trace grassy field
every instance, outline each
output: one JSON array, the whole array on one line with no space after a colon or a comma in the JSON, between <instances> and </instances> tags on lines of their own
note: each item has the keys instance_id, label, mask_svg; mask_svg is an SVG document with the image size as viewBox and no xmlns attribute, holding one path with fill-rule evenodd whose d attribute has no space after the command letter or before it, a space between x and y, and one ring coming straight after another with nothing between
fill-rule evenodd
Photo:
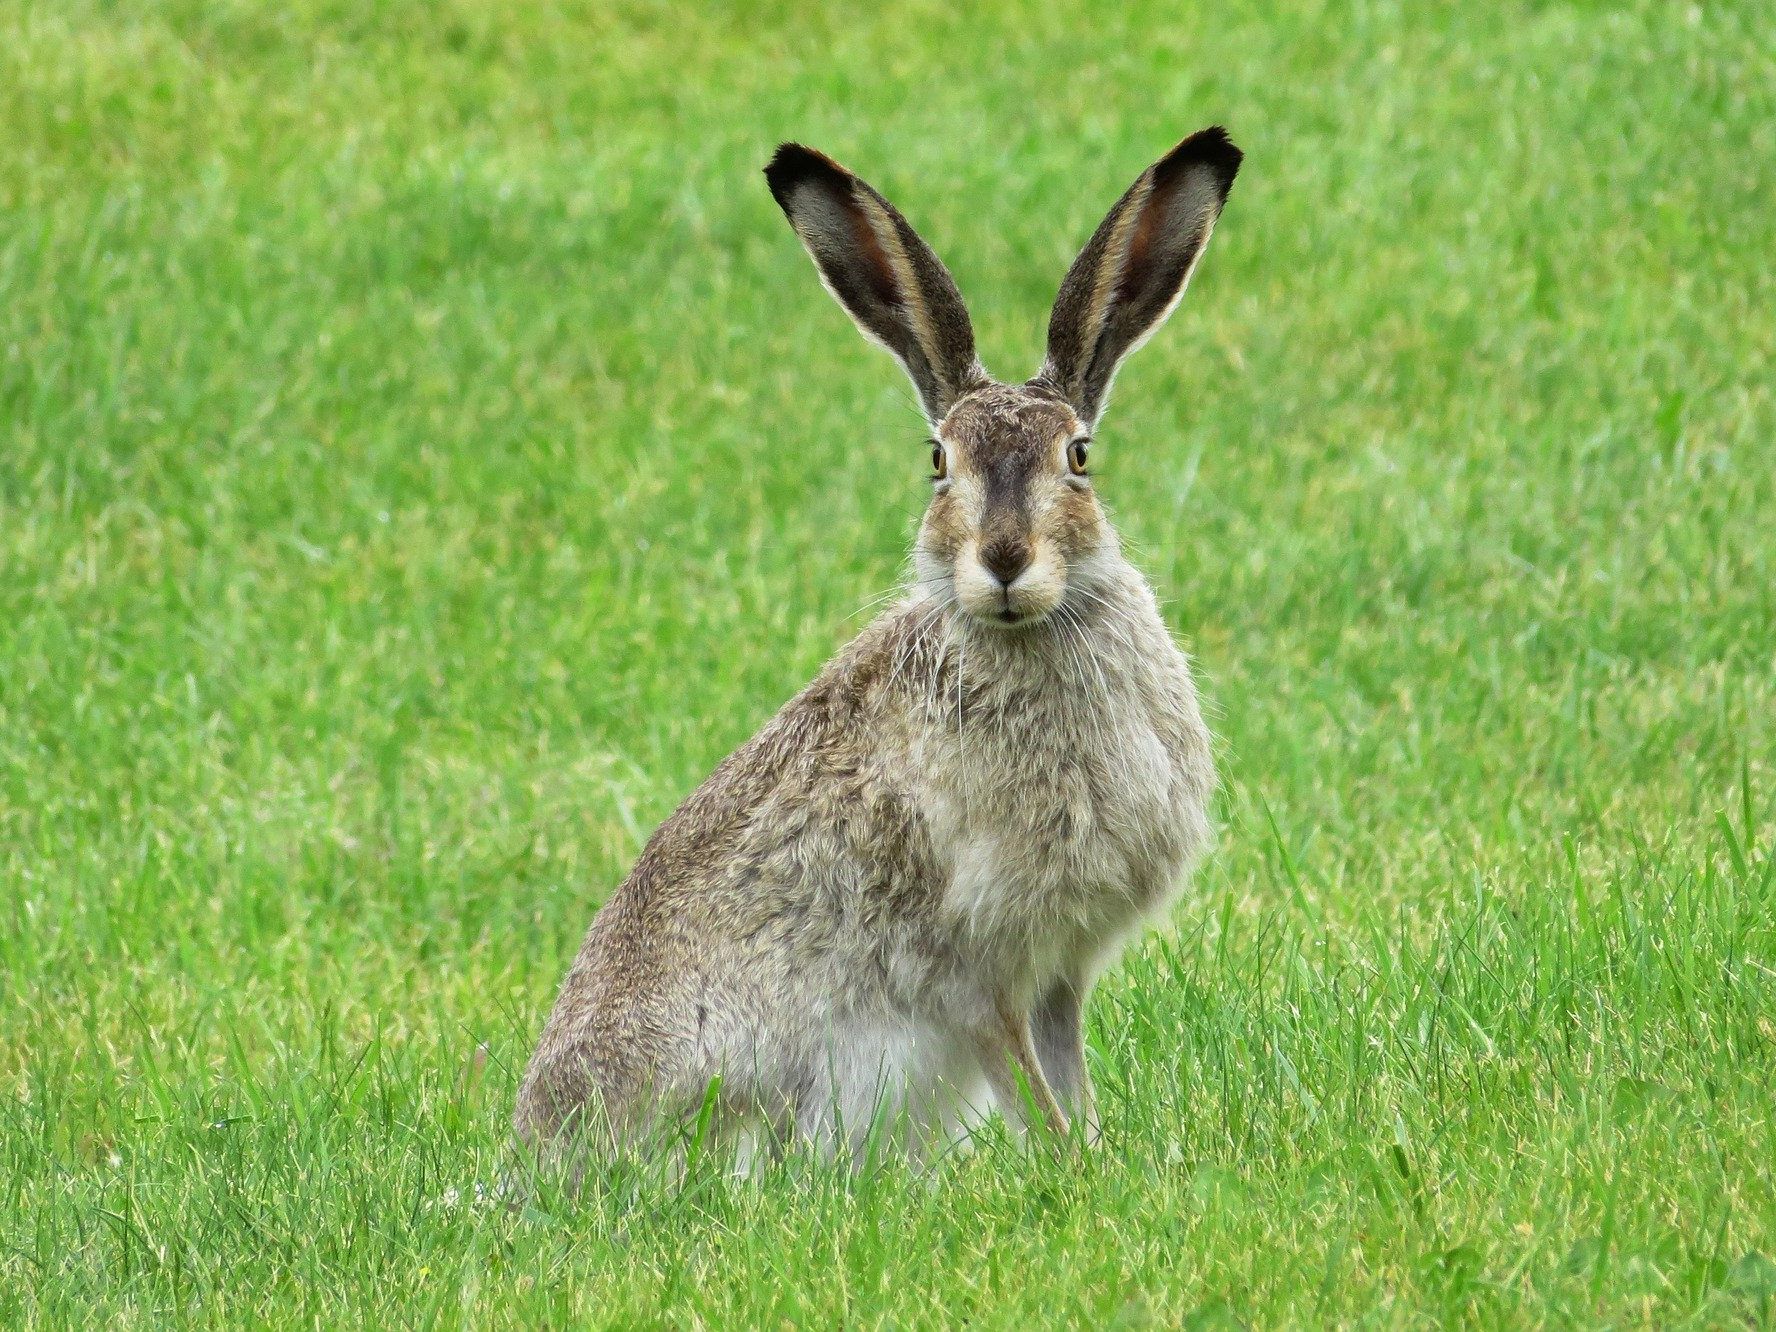
<instances>
[{"instance_id":1,"label":"grassy field","mask_svg":"<svg viewBox=\"0 0 1776 1332\"><path fill-rule=\"evenodd\" d=\"M778 2L718 15L640 4L0 0L0 1325L144 1324L1141 1327L1303 1324L1760 1324L1776 1315L1776 21L1758 4L1088 5L1061 0L964 16L937 4L853 16ZM1124 373L1096 452L1101 487L1199 665L1225 772L1217 849L1172 923L1101 987L1090 1020L1106 1141L1079 1163L1027 1153L1000 1133L926 1179L890 1165L853 1179L800 1162L748 1184L701 1164L680 1186L626 1176L577 1207L547 1192L517 1215L477 1195L499 1172L516 1078L581 931L655 823L862 624L858 607L894 583L924 491L925 434L898 371L827 301L757 173L780 137L808 138L867 174L933 239L972 301L988 366L1028 374L1063 266L1129 179L1186 131L1224 120L1249 158L1183 309Z\"/></svg>"}]
</instances>

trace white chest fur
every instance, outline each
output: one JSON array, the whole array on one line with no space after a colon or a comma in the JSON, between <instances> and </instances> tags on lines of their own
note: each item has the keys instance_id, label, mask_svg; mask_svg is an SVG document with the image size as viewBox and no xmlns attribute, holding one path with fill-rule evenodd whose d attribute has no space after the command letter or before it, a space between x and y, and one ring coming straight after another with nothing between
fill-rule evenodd
<instances>
[{"instance_id":1,"label":"white chest fur","mask_svg":"<svg viewBox=\"0 0 1776 1332\"><path fill-rule=\"evenodd\" d=\"M1110 623L1057 632L1036 651L1009 635L970 645L973 659L964 665L964 705L927 739L931 785L923 797L936 851L949 873L944 905L959 945L1013 989L1037 986L1062 973L1089 974L1138 923L1166 905L1203 838L1210 776L1208 746L1187 666L1146 597Z\"/></svg>"}]
</instances>

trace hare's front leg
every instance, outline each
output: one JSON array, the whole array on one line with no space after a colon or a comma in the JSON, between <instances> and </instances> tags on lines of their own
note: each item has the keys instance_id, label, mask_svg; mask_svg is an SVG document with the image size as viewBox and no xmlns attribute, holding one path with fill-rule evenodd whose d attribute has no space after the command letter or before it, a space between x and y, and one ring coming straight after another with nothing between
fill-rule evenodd
<instances>
[{"instance_id":1,"label":"hare's front leg","mask_svg":"<svg viewBox=\"0 0 1776 1332\"><path fill-rule=\"evenodd\" d=\"M1100 1133L1095 1093L1085 1062L1083 1015L1085 995L1082 986L1070 978L1061 978L1038 1000L1031 1022L1034 1045L1045 1076L1063 1110L1071 1118L1082 1122L1087 1143L1095 1143Z\"/></svg>"},{"instance_id":2,"label":"hare's front leg","mask_svg":"<svg viewBox=\"0 0 1776 1332\"><path fill-rule=\"evenodd\" d=\"M1062 1139L1068 1134L1068 1119L1046 1077L1034 1046L1029 1016L1003 1004L997 1005L994 1018L972 1034L976 1052L989 1088L1000 1111L1023 1130L1040 1125Z\"/></svg>"}]
</instances>

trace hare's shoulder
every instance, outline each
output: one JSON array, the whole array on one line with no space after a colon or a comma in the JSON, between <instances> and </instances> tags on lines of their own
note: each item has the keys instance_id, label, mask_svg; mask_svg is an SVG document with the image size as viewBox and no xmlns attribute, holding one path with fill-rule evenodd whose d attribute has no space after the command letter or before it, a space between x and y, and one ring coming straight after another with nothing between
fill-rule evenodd
<instances>
[{"instance_id":1,"label":"hare's shoulder","mask_svg":"<svg viewBox=\"0 0 1776 1332\"><path fill-rule=\"evenodd\" d=\"M702 893L738 877L751 877L791 845L825 829L836 855L852 849L879 856L884 844L912 837L907 754L916 723L908 711L913 701L935 687L944 665L942 631L928 605L915 598L889 609L830 660L806 687L789 700L753 737L727 757L654 833L617 896L629 899L631 907L658 906L685 893Z\"/></svg>"}]
</instances>

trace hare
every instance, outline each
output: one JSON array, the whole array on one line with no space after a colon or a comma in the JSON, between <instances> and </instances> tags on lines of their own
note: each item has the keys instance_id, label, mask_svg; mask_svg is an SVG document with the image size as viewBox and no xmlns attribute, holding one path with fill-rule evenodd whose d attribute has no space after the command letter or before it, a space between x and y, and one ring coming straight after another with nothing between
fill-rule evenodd
<instances>
[{"instance_id":1,"label":"hare","mask_svg":"<svg viewBox=\"0 0 1776 1332\"><path fill-rule=\"evenodd\" d=\"M1098 1135L1081 1018L1094 982L1140 927L1166 909L1207 838L1212 752L1188 666L1093 493L1090 440L1118 366L1173 310L1211 234L1243 156L1218 126L1192 135L1139 176L1098 227L1058 290L1041 371L1023 385L994 382L976 357L970 320L950 273L895 208L873 188L816 150L785 143L764 171L770 188L831 292L865 334L900 359L930 423L931 499L915 541L911 587L664 821L590 926L524 1077L514 1120L521 1140L545 1157L562 1158L572 1142L611 1152L664 1123L730 1124L737 1151L804 1143L830 1155L856 1150L892 1121L910 1146L960 1141L991 1105L1021 1130Z\"/></svg>"}]
</instances>

